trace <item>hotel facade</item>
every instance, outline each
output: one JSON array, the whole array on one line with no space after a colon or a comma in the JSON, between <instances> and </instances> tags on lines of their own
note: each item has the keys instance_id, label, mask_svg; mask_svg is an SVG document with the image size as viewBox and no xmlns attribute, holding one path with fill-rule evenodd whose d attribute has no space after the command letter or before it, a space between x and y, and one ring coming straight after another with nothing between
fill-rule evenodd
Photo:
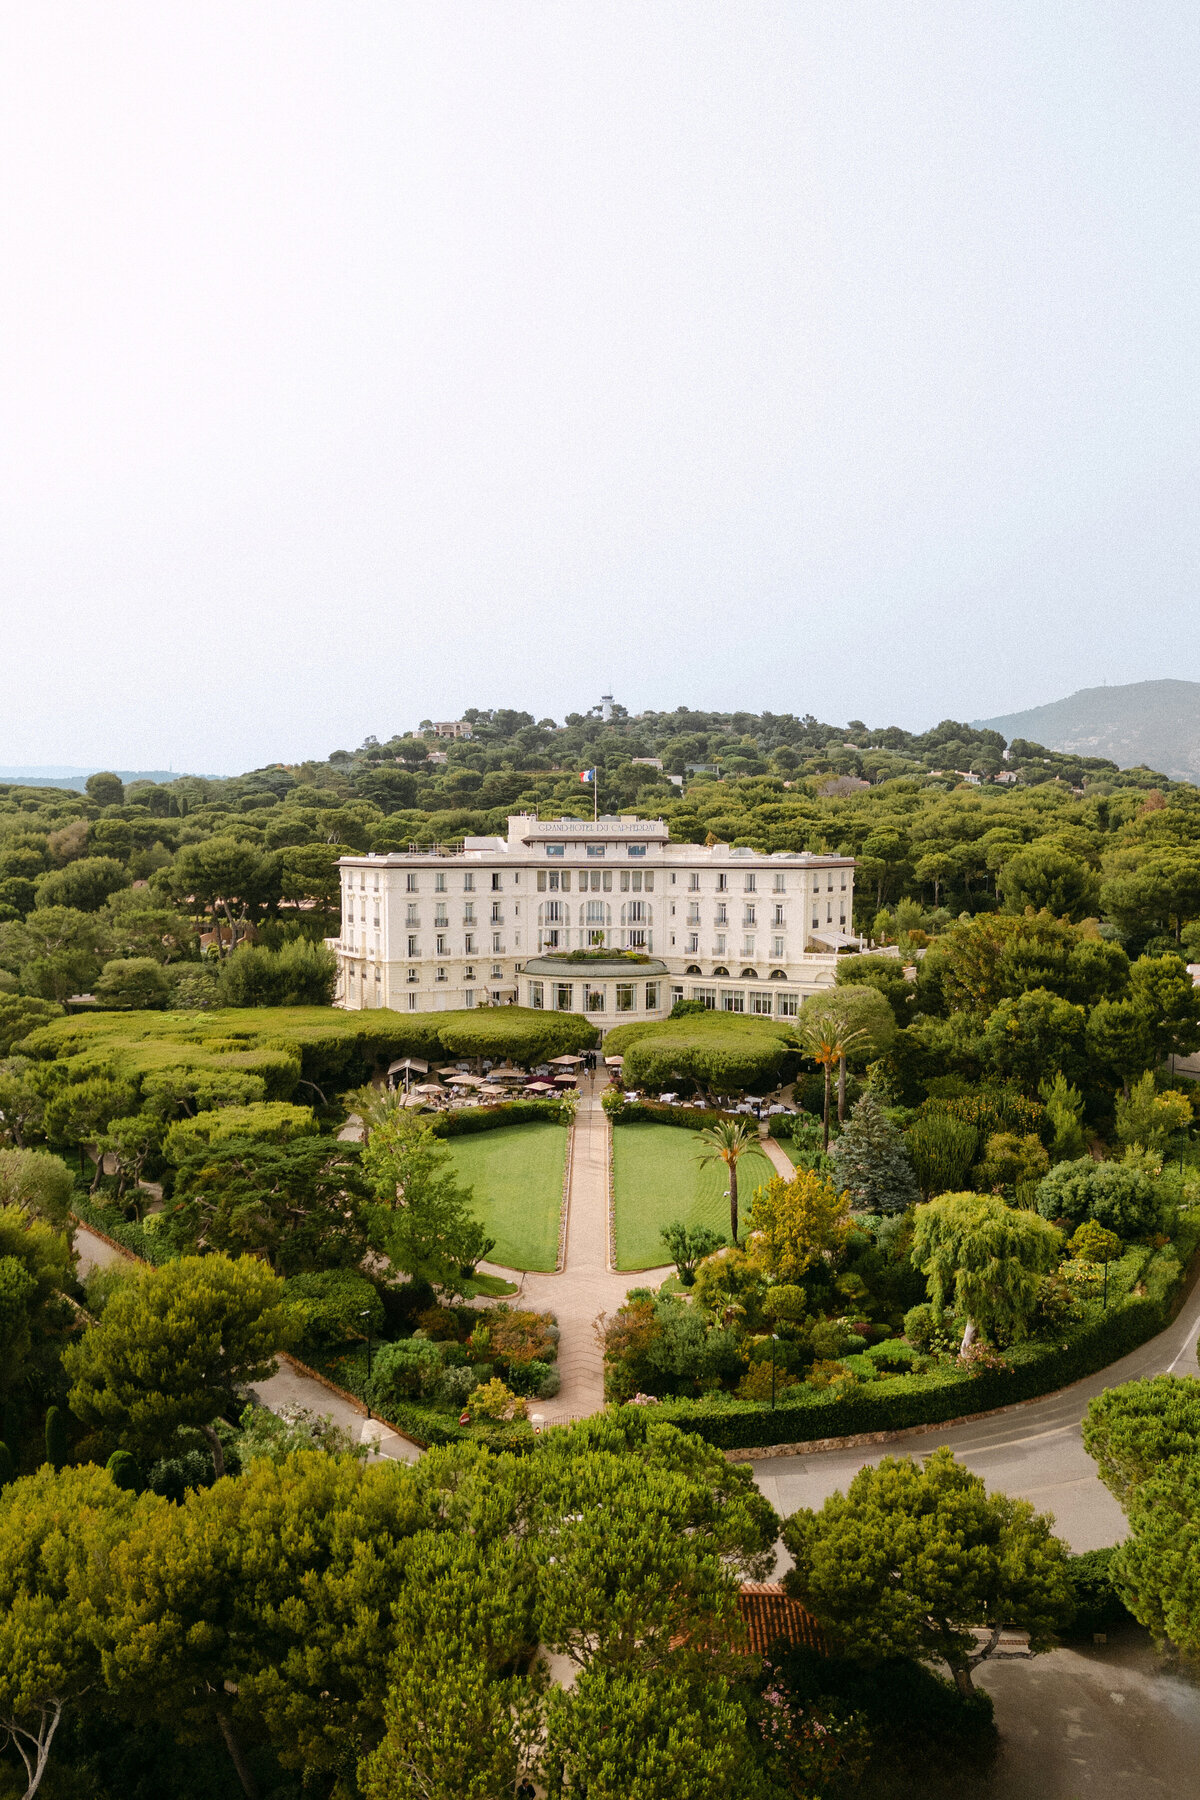
<instances>
[{"instance_id":1,"label":"hotel facade","mask_svg":"<svg viewBox=\"0 0 1200 1800\"><path fill-rule=\"evenodd\" d=\"M838 950L860 947L853 933L853 860L847 857L671 843L665 822L628 816L547 820L521 814L509 818L507 837L468 837L461 847L341 858L342 930L329 944L339 963L337 1004L349 1009L446 1010L503 1003L587 1014L600 1028L665 1016L678 999L698 1000L710 1009L785 1018L795 1015L803 998L834 983Z\"/></svg>"}]
</instances>

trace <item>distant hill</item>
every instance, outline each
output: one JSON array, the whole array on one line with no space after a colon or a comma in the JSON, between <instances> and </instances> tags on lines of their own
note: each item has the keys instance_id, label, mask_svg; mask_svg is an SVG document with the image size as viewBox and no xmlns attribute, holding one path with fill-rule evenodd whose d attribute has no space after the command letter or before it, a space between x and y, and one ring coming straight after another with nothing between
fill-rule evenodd
<instances>
[{"instance_id":1,"label":"distant hill","mask_svg":"<svg viewBox=\"0 0 1200 1800\"><path fill-rule=\"evenodd\" d=\"M1108 758L1123 768L1144 765L1176 779L1200 782L1200 682L1166 679L1080 690L1070 697L1012 715L972 722L978 727L997 730L1009 740L1024 738L1054 750Z\"/></svg>"},{"instance_id":2,"label":"distant hill","mask_svg":"<svg viewBox=\"0 0 1200 1800\"><path fill-rule=\"evenodd\" d=\"M85 768L62 765L37 766L0 766L0 782L33 787L52 787L83 792L87 777L100 771L101 765ZM151 781L157 783L168 783L179 779L179 772L111 770L127 785L135 781Z\"/></svg>"}]
</instances>

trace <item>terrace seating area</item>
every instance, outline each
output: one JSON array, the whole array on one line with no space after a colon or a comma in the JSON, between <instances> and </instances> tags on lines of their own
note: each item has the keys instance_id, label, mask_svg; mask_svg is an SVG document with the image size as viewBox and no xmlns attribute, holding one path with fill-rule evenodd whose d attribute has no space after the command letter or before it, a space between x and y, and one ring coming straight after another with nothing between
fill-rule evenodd
<instances>
[{"instance_id":1,"label":"terrace seating area","mask_svg":"<svg viewBox=\"0 0 1200 1800\"><path fill-rule=\"evenodd\" d=\"M568 1054L525 1070L512 1063L495 1063L489 1058L469 1060L435 1069L421 1059L409 1057L392 1062L387 1071L387 1086L403 1091L405 1105L432 1111L449 1111L494 1106L516 1099L548 1099L577 1089L580 1076L596 1066L595 1054L576 1055Z\"/></svg>"}]
</instances>

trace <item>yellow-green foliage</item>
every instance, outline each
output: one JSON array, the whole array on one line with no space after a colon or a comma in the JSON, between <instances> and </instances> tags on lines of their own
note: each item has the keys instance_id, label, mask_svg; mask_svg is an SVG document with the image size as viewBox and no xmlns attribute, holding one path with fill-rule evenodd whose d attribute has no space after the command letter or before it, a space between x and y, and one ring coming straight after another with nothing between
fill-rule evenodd
<instances>
[{"instance_id":1,"label":"yellow-green foliage","mask_svg":"<svg viewBox=\"0 0 1200 1800\"><path fill-rule=\"evenodd\" d=\"M197 1117L179 1121L170 1128L164 1141L164 1151L169 1161L176 1163L202 1146L215 1146L236 1138L248 1137L279 1143L301 1136L317 1134L318 1127L312 1108L284 1102L268 1102L228 1106L201 1112Z\"/></svg>"},{"instance_id":2,"label":"yellow-green foliage","mask_svg":"<svg viewBox=\"0 0 1200 1800\"><path fill-rule=\"evenodd\" d=\"M596 1031L582 1015L539 1012L515 1007L425 1014L402 1014L383 1009L354 1013L331 1007L225 1009L202 1012L103 1013L70 1017L35 1030L26 1041L29 1055L64 1062L68 1080L102 1069L114 1078L140 1084L146 1076L176 1070L208 1074L240 1072L263 1078L265 1100L287 1100L301 1079L335 1091L363 1082L383 1063L408 1054L432 1061L449 1056L507 1056L526 1064L593 1045Z\"/></svg>"}]
</instances>

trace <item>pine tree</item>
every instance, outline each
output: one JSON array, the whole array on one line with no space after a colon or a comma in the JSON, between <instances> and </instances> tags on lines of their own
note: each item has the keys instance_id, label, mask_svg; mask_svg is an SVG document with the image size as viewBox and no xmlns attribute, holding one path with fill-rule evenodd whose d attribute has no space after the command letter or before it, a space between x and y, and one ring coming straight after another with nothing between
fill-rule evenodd
<instances>
[{"instance_id":1,"label":"pine tree","mask_svg":"<svg viewBox=\"0 0 1200 1800\"><path fill-rule=\"evenodd\" d=\"M877 1214L899 1213L920 1200L916 1179L901 1134L887 1118L875 1094L868 1090L854 1106L849 1121L834 1145L831 1155L833 1181L840 1191L848 1193L854 1210Z\"/></svg>"}]
</instances>

